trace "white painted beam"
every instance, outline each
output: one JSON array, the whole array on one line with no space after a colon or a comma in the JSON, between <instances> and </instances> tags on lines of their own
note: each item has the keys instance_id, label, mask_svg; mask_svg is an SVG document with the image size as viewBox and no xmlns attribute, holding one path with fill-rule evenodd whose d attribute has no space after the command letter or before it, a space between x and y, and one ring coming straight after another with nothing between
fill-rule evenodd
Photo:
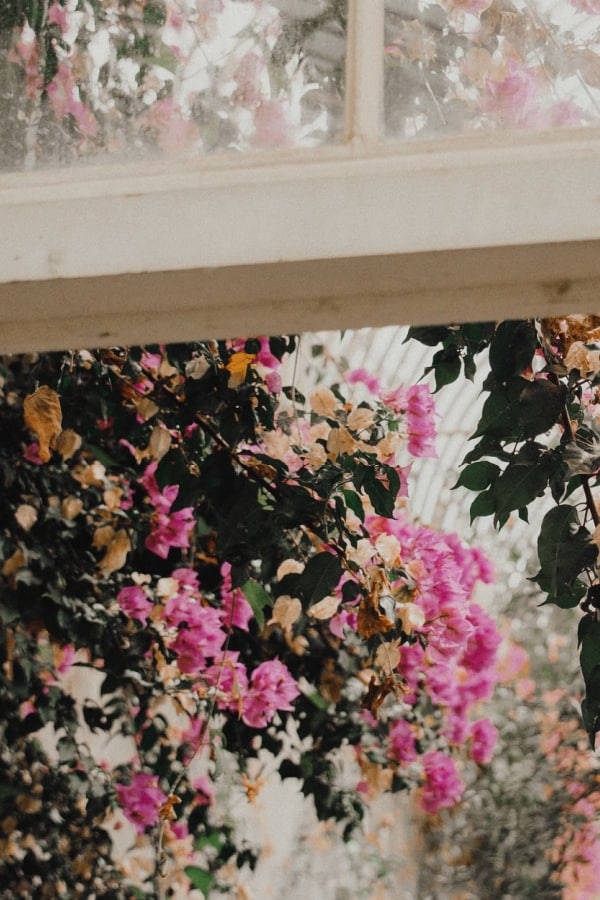
<instances>
[{"instance_id":1,"label":"white painted beam","mask_svg":"<svg viewBox=\"0 0 600 900\"><path fill-rule=\"evenodd\" d=\"M350 146L248 160L240 157L182 166L84 168L48 174L0 176L0 281L7 282L295 261L592 239L600 236L600 130L548 135L449 139L428 144L379 146L357 155Z\"/></svg>"},{"instance_id":2,"label":"white painted beam","mask_svg":"<svg viewBox=\"0 0 600 900\"><path fill-rule=\"evenodd\" d=\"M598 310L600 293L600 241L580 242L305 261L297 262L25 282L0 285L0 352L104 346L151 342L166 342L257 334L270 334L408 323L418 324L559 314Z\"/></svg>"},{"instance_id":3,"label":"white painted beam","mask_svg":"<svg viewBox=\"0 0 600 900\"><path fill-rule=\"evenodd\" d=\"M289 153L211 159L195 164L93 167L0 176L0 349L182 339L193 330L197 337L405 322L487 318L555 308L545 285L567 281L578 287L563 299L563 309L596 310L597 244L600 239L600 130L593 129L529 135L492 135L407 144L346 145ZM470 259L470 271L465 271L465 250L481 250ZM586 245L586 254L572 252L577 245ZM436 270L443 258L445 278Z\"/></svg>"}]
</instances>

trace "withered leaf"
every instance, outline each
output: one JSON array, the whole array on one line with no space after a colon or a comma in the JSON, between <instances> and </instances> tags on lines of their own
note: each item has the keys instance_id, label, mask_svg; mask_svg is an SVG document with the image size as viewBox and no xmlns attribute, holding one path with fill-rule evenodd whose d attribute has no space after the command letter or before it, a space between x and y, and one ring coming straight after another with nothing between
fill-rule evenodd
<instances>
[{"instance_id":1,"label":"withered leaf","mask_svg":"<svg viewBox=\"0 0 600 900\"><path fill-rule=\"evenodd\" d=\"M124 530L118 530L108 545L105 555L98 565L103 575L109 575L122 568L126 561L127 555L131 549L131 544L128 533Z\"/></svg>"},{"instance_id":2,"label":"withered leaf","mask_svg":"<svg viewBox=\"0 0 600 900\"><path fill-rule=\"evenodd\" d=\"M384 633L393 627L393 623L379 610L379 598L384 589L389 587L384 571L377 567L372 567L369 571L369 582L368 589L361 599L358 611L357 622L357 629L360 635L368 639L376 634Z\"/></svg>"},{"instance_id":3,"label":"withered leaf","mask_svg":"<svg viewBox=\"0 0 600 900\"><path fill-rule=\"evenodd\" d=\"M376 676L372 676L368 686L367 692L361 702L361 707L371 711L373 715L377 718L380 707L387 696L391 693L396 691L396 681L393 675L387 675L382 682L377 682Z\"/></svg>"},{"instance_id":4,"label":"withered leaf","mask_svg":"<svg viewBox=\"0 0 600 900\"><path fill-rule=\"evenodd\" d=\"M56 448L57 439L62 429L62 412L58 395L55 391L44 385L32 394L26 396L23 403L25 425L37 435L39 446L39 458L48 463L51 457L51 450Z\"/></svg>"},{"instance_id":5,"label":"withered leaf","mask_svg":"<svg viewBox=\"0 0 600 900\"><path fill-rule=\"evenodd\" d=\"M71 429L65 429L59 436L57 440L57 449L64 461L70 459L81 446L82 442L81 436Z\"/></svg>"},{"instance_id":6,"label":"withered leaf","mask_svg":"<svg viewBox=\"0 0 600 900\"><path fill-rule=\"evenodd\" d=\"M399 641L386 642L382 643L377 649L375 656L375 664L381 668L387 675L391 674L400 662L401 656L398 646Z\"/></svg>"},{"instance_id":7,"label":"withered leaf","mask_svg":"<svg viewBox=\"0 0 600 900\"><path fill-rule=\"evenodd\" d=\"M385 633L393 627L393 623L383 614L380 612L376 597L371 592L361 598L357 619L357 630L359 634L367 639L376 634Z\"/></svg>"},{"instance_id":8,"label":"withered leaf","mask_svg":"<svg viewBox=\"0 0 600 900\"><path fill-rule=\"evenodd\" d=\"M72 477L85 487L94 486L98 487L104 485L105 467L97 459L90 465L79 465L74 467L71 471Z\"/></svg>"},{"instance_id":9,"label":"withered leaf","mask_svg":"<svg viewBox=\"0 0 600 900\"><path fill-rule=\"evenodd\" d=\"M23 552L21 548L17 548L12 555L5 560L2 569L2 574L7 577L14 575L18 571L25 566L26 560Z\"/></svg>"},{"instance_id":10,"label":"withered leaf","mask_svg":"<svg viewBox=\"0 0 600 900\"><path fill-rule=\"evenodd\" d=\"M340 598L336 598L335 596L329 595L311 606L307 611L308 615L318 620L325 620L330 618L336 613L340 603Z\"/></svg>"},{"instance_id":11,"label":"withered leaf","mask_svg":"<svg viewBox=\"0 0 600 900\"><path fill-rule=\"evenodd\" d=\"M281 595L275 601L272 611L272 616L268 624L279 624L284 630L290 628L298 619L302 610L302 605L300 600L287 595Z\"/></svg>"},{"instance_id":12,"label":"withered leaf","mask_svg":"<svg viewBox=\"0 0 600 900\"><path fill-rule=\"evenodd\" d=\"M147 449L147 453L155 460L160 461L168 452L171 446L172 439L170 434L166 429L156 425L152 430Z\"/></svg>"},{"instance_id":13,"label":"withered leaf","mask_svg":"<svg viewBox=\"0 0 600 900\"><path fill-rule=\"evenodd\" d=\"M22 529L26 531L30 530L37 520L38 514L36 508L29 504L20 504L15 511L15 518Z\"/></svg>"},{"instance_id":14,"label":"withered leaf","mask_svg":"<svg viewBox=\"0 0 600 900\"><path fill-rule=\"evenodd\" d=\"M159 412L159 406L154 401L147 397L143 397L138 400L135 400L136 410L139 416L146 422Z\"/></svg>"},{"instance_id":15,"label":"withered leaf","mask_svg":"<svg viewBox=\"0 0 600 900\"><path fill-rule=\"evenodd\" d=\"M83 508L83 504L82 500L72 495L70 495L63 499L61 505L61 512L64 518L68 520L72 520L80 514Z\"/></svg>"},{"instance_id":16,"label":"withered leaf","mask_svg":"<svg viewBox=\"0 0 600 900\"><path fill-rule=\"evenodd\" d=\"M92 541L93 547L100 548L109 546L115 535L115 531L111 525L105 525L97 528L94 533Z\"/></svg>"}]
</instances>

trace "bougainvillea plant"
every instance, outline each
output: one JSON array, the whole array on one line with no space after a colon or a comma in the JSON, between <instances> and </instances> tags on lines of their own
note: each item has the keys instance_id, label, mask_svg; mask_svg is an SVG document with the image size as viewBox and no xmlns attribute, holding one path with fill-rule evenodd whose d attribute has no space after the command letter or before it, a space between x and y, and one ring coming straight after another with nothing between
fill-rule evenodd
<instances>
[{"instance_id":1,"label":"bougainvillea plant","mask_svg":"<svg viewBox=\"0 0 600 900\"><path fill-rule=\"evenodd\" d=\"M252 777L252 759L265 752L275 756L281 777L297 778L322 819L336 819L348 837L371 796L382 790L416 789L422 809L432 813L458 802L464 789L461 766L490 760L496 731L476 707L491 695L499 676L494 662L500 637L491 619L471 597L475 583L492 579L491 565L479 550L411 521L407 484L412 457L435 454L434 403L426 385L382 389L374 377L359 369L329 387L321 385L307 398L281 380L280 361L295 348L293 337L7 357L2 364L0 465L4 487L1 500L2 731L0 812L2 896L168 896L177 880L191 889L226 889L232 869L254 862L253 848L237 844L231 825L221 821L215 800L221 753L235 760L236 779L251 799L260 786ZM115 830L128 828L147 862L137 877L111 852ZM350 788L336 777L340 755L351 750L358 777ZM118 759L93 751L93 742L102 734L125 742ZM93 673L100 685L98 694L76 699L71 688Z\"/></svg>"},{"instance_id":2,"label":"bougainvillea plant","mask_svg":"<svg viewBox=\"0 0 600 900\"><path fill-rule=\"evenodd\" d=\"M499 529L515 514L527 521L529 508L539 498L546 497L554 502L543 518L537 544L540 568L534 579L548 601L565 609L581 607L578 629L581 668L587 690L581 713L593 747L600 727L600 590L597 565L600 536L600 517L595 494L600 472L600 439L598 427L600 408L600 317L576 315L559 318L444 327L410 329L409 336L437 349L431 362L438 388L459 378L462 366L465 375L472 378L476 370L476 355L488 349L490 370L482 386L487 395L473 440L477 441L466 456L458 484L478 493L471 506L471 518L490 515Z\"/></svg>"}]
</instances>

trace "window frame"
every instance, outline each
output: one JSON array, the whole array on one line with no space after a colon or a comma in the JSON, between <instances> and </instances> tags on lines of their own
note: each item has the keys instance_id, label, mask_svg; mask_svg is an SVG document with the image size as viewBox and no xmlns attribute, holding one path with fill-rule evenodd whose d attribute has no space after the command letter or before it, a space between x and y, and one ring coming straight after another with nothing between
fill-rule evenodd
<instances>
[{"instance_id":1,"label":"window frame","mask_svg":"<svg viewBox=\"0 0 600 900\"><path fill-rule=\"evenodd\" d=\"M343 143L311 149L249 154L231 154L183 162L164 161L129 165L96 165L0 175L0 349L4 352L200 337L389 324L453 321L594 310L600 284L600 128L472 135L417 142L384 141L381 137L383 0L350 0L348 25L346 130Z\"/></svg>"}]
</instances>

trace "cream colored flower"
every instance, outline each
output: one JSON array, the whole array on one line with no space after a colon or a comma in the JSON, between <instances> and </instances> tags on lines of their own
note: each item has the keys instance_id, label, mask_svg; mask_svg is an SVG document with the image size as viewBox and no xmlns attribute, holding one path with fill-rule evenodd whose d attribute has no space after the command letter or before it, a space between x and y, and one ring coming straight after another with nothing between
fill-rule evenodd
<instances>
[{"instance_id":1,"label":"cream colored flower","mask_svg":"<svg viewBox=\"0 0 600 900\"><path fill-rule=\"evenodd\" d=\"M351 454L356 450L357 443L348 430L343 426L339 428L331 428L327 442L327 452L334 458L342 454Z\"/></svg>"},{"instance_id":2,"label":"cream colored flower","mask_svg":"<svg viewBox=\"0 0 600 900\"><path fill-rule=\"evenodd\" d=\"M400 554L400 544L398 540L395 536L387 534L381 534L375 542L375 546L379 554L387 568L393 568L398 562Z\"/></svg>"},{"instance_id":3,"label":"cream colored flower","mask_svg":"<svg viewBox=\"0 0 600 900\"><path fill-rule=\"evenodd\" d=\"M396 607L396 613L402 624L402 630L409 636L414 629L422 627L425 621L425 615L421 607L412 602L406 603L398 603Z\"/></svg>"},{"instance_id":4,"label":"cream colored flower","mask_svg":"<svg viewBox=\"0 0 600 900\"><path fill-rule=\"evenodd\" d=\"M347 421L348 427L354 431L361 431L370 428L373 422L376 413L371 409L363 407L357 407L349 415Z\"/></svg>"},{"instance_id":5,"label":"cream colored flower","mask_svg":"<svg viewBox=\"0 0 600 900\"><path fill-rule=\"evenodd\" d=\"M322 444L315 442L310 446L307 461L312 470L317 470L327 461L327 453Z\"/></svg>"},{"instance_id":6,"label":"cream colored flower","mask_svg":"<svg viewBox=\"0 0 600 900\"><path fill-rule=\"evenodd\" d=\"M318 415L324 416L329 418L334 417L338 404L338 400L330 389L326 387L319 387L310 397L310 405L312 410Z\"/></svg>"}]
</instances>

